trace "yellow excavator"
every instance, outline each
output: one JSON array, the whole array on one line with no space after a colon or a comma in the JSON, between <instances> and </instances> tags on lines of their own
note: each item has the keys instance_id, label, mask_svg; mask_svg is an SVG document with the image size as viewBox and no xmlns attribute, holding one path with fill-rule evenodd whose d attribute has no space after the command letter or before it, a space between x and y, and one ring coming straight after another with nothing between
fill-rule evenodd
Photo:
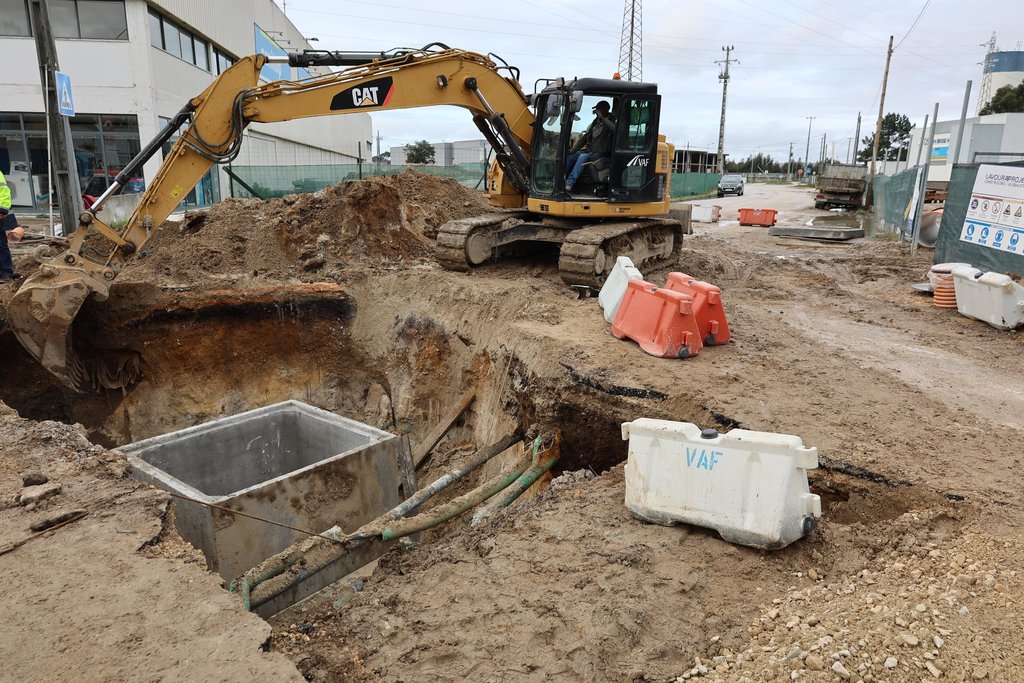
<instances>
[{"instance_id":1,"label":"yellow excavator","mask_svg":"<svg viewBox=\"0 0 1024 683\"><path fill-rule=\"evenodd\" d=\"M309 50L279 58L258 55L242 58L186 104L162 131L118 174L109 188L81 216L66 251L46 261L21 287L8 305L7 323L28 352L65 385L77 390L126 387L138 379L141 365L137 354L92 355L77 352L72 342L72 323L88 296L103 302L115 277L215 163L228 163L238 155L245 127L251 122L277 122L308 117L441 105L464 107L495 152L487 176L487 194L496 212L443 225L437 237L436 258L447 269L466 270L533 242L560 244L559 270L567 283L598 286L620 255L630 256L637 266L668 259L680 253L683 232L680 223L669 218L672 147L659 132L660 97L654 84L595 78L538 80L530 97L520 87L518 70L495 55L485 56L434 43L423 48L377 53L362 53ZM589 116L579 116L606 101L615 127L611 152L590 165L568 193L565 182L571 148L587 128ZM107 225L96 215L107 198L118 192L176 133L180 134L130 219L119 230ZM300 80L259 83L264 64L287 61L293 67L344 67L340 70Z\"/></svg>"}]
</instances>

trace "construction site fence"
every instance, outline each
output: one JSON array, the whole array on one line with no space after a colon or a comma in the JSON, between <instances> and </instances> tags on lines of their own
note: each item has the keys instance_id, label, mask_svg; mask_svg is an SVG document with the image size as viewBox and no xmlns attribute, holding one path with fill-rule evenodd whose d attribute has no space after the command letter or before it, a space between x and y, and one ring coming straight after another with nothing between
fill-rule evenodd
<instances>
[{"instance_id":1,"label":"construction site fence","mask_svg":"<svg viewBox=\"0 0 1024 683\"><path fill-rule=\"evenodd\" d=\"M918 168L915 167L890 176L882 175L876 175L873 182L873 202L874 212L879 221L879 231L886 232L906 231L908 218L914 208L912 204L915 197L915 190L918 180Z\"/></svg>"},{"instance_id":2,"label":"construction site fence","mask_svg":"<svg viewBox=\"0 0 1024 683\"><path fill-rule=\"evenodd\" d=\"M231 165L230 170L232 190L231 195L237 197L258 197L268 199L292 194L311 193L342 182L377 176L400 174L410 169L429 175L448 178L472 189L485 190L485 166L479 163L448 166L410 165L378 165L366 163L363 164L321 165L271 166ZM671 196L675 198L698 196L714 192L721 175L702 173L672 173Z\"/></svg>"}]
</instances>

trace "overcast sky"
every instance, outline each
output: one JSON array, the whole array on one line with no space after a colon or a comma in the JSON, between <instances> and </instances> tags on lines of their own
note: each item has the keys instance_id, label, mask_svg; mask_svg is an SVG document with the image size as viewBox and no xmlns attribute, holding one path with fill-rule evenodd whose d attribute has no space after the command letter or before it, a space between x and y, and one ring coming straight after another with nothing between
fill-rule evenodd
<instances>
[{"instance_id":1,"label":"overcast sky","mask_svg":"<svg viewBox=\"0 0 1024 683\"><path fill-rule=\"evenodd\" d=\"M675 146L716 150L722 89L718 78L724 45L735 46L728 101L725 147L730 158L748 157L754 149L785 160L792 141L795 157L802 158L807 144L808 120L813 115L809 159L817 159L823 133L839 159L845 159L859 111L863 113L862 136L874 132L888 36L896 36L884 111L907 114L918 127L939 101L940 120L959 118L966 80L974 80L969 115L975 114L986 44L996 30L999 49L1017 50L1024 39L1024 3L1019 0L860 0L851 3L838 0L647 0L643 2L643 80L657 83L663 98L662 131ZM610 77L618 67L623 0L504 0L486 3L457 0L424 3L411 0L287 0L286 14L307 37L318 37L315 47L334 50L384 50L394 47L417 47L436 41L471 51L496 53L522 70L522 86L530 93L537 78L564 76ZM389 147L425 138L434 141L480 138L468 115L460 109L438 107L373 114L373 125Z\"/></svg>"}]
</instances>

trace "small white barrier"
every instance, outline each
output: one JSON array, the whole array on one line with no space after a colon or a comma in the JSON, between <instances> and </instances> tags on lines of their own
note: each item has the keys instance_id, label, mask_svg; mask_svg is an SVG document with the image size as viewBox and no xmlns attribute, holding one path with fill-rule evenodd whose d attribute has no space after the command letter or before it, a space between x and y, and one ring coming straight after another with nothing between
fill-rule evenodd
<instances>
[{"instance_id":1,"label":"small white barrier","mask_svg":"<svg viewBox=\"0 0 1024 683\"><path fill-rule=\"evenodd\" d=\"M643 279L639 270L635 268L630 258L622 256L616 258L616 263L606 280L599 293L598 300L600 306L604 312L604 318L608 323L612 323L622 300L626 292L629 280Z\"/></svg>"},{"instance_id":2,"label":"small white barrier","mask_svg":"<svg viewBox=\"0 0 1024 683\"><path fill-rule=\"evenodd\" d=\"M821 513L820 497L809 492L806 471L818 467L817 448L805 448L800 438L790 435L735 429L725 434L710 429L701 431L695 424L643 418L622 425L623 439L629 440L629 452L625 472L625 505L636 517L659 524L687 523L714 529L728 542L768 549L781 548L812 532Z\"/></svg>"},{"instance_id":3,"label":"small white barrier","mask_svg":"<svg viewBox=\"0 0 1024 683\"><path fill-rule=\"evenodd\" d=\"M719 222L720 218L721 206L717 205L691 204L692 208L691 220L695 222Z\"/></svg>"},{"instance_id":4,"label":"small white barrier","mask_svg":"<svg viewBox=\"0 0 1024 683\"><path fill-rule=\"evenodd\" d=\"M969 266L960 266L952 270L958 310L961 315L983 321L1001 330L1011 330L1024 324L1024 288L1006 275L993 272L987 273Z\"/></svg>"}]
</instances>

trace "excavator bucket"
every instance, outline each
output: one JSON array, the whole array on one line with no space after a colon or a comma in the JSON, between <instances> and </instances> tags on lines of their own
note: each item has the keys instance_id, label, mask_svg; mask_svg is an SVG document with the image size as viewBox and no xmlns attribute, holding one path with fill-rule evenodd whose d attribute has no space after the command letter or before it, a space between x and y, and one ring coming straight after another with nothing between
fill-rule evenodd
<instances>
[{"instance_id":1,"label":"excavator bucket","mask_svg":"<svg viewBox=\"0 0 1024 683\"><path fill-rule=\"evenodd\" d=\"M92 277L82 268L72 265L47 263L41 266L39 271L25 282L10 301L7 312L8 324L24 348L41 363L43 367L64 384L77 391L89 390L94 383L89 371L72 347L72 325L79 310L87 298L94 293L101 302L108 297L108 285Z\"/></svg>"}]
</instances>

